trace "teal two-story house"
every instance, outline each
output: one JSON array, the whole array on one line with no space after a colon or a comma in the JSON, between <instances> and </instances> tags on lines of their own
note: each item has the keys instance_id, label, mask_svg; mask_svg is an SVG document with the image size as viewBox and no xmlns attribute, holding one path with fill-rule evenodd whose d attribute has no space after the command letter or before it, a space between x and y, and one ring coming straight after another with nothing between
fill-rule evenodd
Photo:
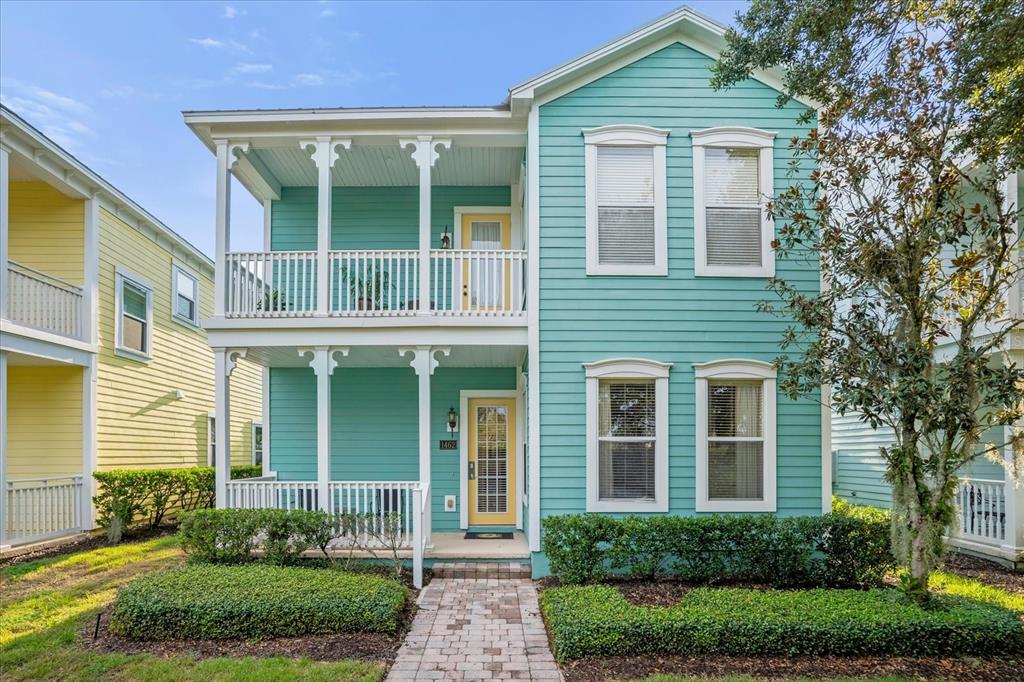
<instances>
[{"instance_id":1,"label":"teal two-story house","mask_svg":"<svg viewBox=\"0 0 1024 682\"><path fill-rule=\"evenodd\" d=\"M711 89L709 68L724 45L723 27L685 7L513 88L498 106L186 112L184 120L217 158L216 313L204 323L217 358L217 427L229 422L231 370L240 356L265 367L264 478L228 481L229 433L218 430L217 496L220 506L292 506L400 515L402 539L418 568L433 558L531 558L535 576L547 572L540 522L549 515L586 512L679 514L730 513L818 514L830 507L826 412L815 398L791 402L778 392L772 363L785 322L755 311L772 274L817 291L820 276L813 263L776 258L772 248L775 227L764 211L765 200L788 181L789 141L808 132L797 120L809 104L776 105L781 76L766 71L725 92ZM232 250L229 188L232 175L265 206L262 252ZM509 540L464 540L467 531L509 532Z\"/></svg>"}]
</instances>

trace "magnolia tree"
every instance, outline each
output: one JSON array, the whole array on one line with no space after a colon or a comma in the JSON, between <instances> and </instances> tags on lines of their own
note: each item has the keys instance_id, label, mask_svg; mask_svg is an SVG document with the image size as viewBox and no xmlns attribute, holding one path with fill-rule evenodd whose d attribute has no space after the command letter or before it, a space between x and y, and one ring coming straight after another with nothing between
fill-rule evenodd
<instances>
[{"instance_id":1,"label":"magnolia tree","mask_svg":"<svg viewBox=\"0 0 1024 682\"><path fill-rule=\"evenodd\" d=\"M910 569L904 587L915 599L926 599L928 575L943 555L943 535L954 519L957 476L978 457L1000 458L1005 447L1019 460L1024 373L1001 354L1020 319L1007 319L1008 292L1021 274L1016 197L1007 195L1007 176L1024 165L1024 12L1020 0L855 0L827 3L816 0L754 0L712 72L715 87L728 87L762 68L786 66L785 96L813 103L806 136L792 140L791 182L768 204L777 226L776 252L786 258L805 258L819 262L825 284L817 294L776 277L769 282L779 299L760 306L792 320L780 344L791 352L779 360L781 389L792 398L830 384L833 408L841 414L856 412L870 426L892 428L893 444L881 450L893 492L893 548ZM994 443L983 439L989 429L1011 435Z\"/></svg>"}]
</instances>

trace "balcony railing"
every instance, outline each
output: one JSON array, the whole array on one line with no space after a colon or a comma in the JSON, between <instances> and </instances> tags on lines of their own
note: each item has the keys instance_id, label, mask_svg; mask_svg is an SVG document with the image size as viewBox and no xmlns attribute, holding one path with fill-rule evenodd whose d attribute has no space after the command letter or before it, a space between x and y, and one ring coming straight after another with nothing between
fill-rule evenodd
<instances>
[{"instance_id":1,"label":"balcony railing","mask_svg":"<svg viewBox=\"0 0 1024 682\"><path fill-rule=\"evenodd\" d=\"M8 261L6 315L9 320L23 326L75 339L82 339L84 331L84 298L82 288L46 273L13 261Z\"/></svg>"},{"instance_id":2,"label":"balcony railing","mask_svg":"<svg viewBox=\"0 0 1024 682\"><path fill-rule=\"evenodd\" d=\"M525 307L526 251L466 250L432 250L427 265L422 264L418 250L343 250L329 252L327 262L329 303L326 314L333 317L401 317L423 313L444 316L522 317ZM316 251L274 251L227 253L227 278L225 315L230 318L263 318L310 317L317 314L319 264ZM428 291L420 292L422 267L429 267Z\"/></svg>"},{"instance_id":3,"label":"balcony railing","mask_svg":"<svg viewBox=\"0 0 1024 682\"><path fill-rule=\"evenodd\" d=\"M20 544L45 540L83 530L82 511L83 477L79 475L61 477L8 480L5 516L5 532L7 540L12 544Z\"/></svg>"},{"instance_id":4,"label":"balcony railing","mask_svg":"<svg viewBox=\"0 0 1024 682\"><path fill-rule=\"evenodd\" d=\"M968 478L961 478L956 495L958 517L954 527L954 534L962 538L989 544L1000 544L1006 541L1006 505L1005 486L1003 481Z\"/></svg>"}]
</instances>

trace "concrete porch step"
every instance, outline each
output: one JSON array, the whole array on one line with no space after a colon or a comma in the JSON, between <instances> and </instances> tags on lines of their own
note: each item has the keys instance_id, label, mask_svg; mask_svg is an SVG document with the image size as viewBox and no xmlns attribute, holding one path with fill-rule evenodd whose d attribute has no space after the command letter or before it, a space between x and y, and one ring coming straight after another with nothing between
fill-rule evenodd
<instances>
[{"instance_id":1,"label":"concrete porch step","mask_svg":"<svg viewBox=\"0 0 1024 682\"><path fill-rule=\"evenodd\" d=\"M531 565L527 562L516 562L503 561L499 562L437 562L432 565L433 578L478 579L495 579L500 580L527 579L531 578Z\"/></svg>"}]
</instances>

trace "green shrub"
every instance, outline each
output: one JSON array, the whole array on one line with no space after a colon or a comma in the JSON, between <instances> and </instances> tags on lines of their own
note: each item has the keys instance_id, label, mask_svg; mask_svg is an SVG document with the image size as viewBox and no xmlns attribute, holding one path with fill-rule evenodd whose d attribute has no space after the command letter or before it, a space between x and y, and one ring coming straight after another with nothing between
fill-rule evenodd
<instances>
[{"instance_id":1,"label":"green shrub","mask_svg":"<svg viewBox=\"0 0 1024 682\"><path fill-rule=\"evenodd\" d=\"M697 588L687 593L678 605L669 608L631 605L613 586L586 586L553 588L542 592L541 606L558 659L563 661L588 656L649 655L726 655L749 656L784 655L1003 655L1024 652L1024 634L1015 615L1005 609L954 597L937 597L935 606L927 610L906 601L896 589L854 590L761 591L729 588Z\"/></svg>"},{"instance_id":2,"label":"green shrub","mask_svg":"<svg viewBox=\"0 0 1024 682\"><path fill-rule=\"evenodd\" d=\"M187 511L214 506L215 498L215 470L210 466L174 469L122 469L94 472L93 476L99 484L98 493L93 499L97 512L97 523L108 530L108 536L113 543L119 541L122 532L137 524L144 523L151 528L158 527L172 510ZM261 467L255 466L232 467L232 478L249 478L261 475Z\"/></svg>"},{"instance_id":3,"label":"green shrub","mask_svg":"<svg viewBox=\"0 0 1024 682\"><path fill-rule=\"evenodd\" d=\"M111 633L143 640L240 638L255 639L313 634L366 631L395 633L406 598L406 589L394 581L367 574L353 574L327 569L270 566L266 565L220 566L207 564L187 564L181 567L139 578L121 589L116 598L110 622Z\"/></svg>"},{"instance_id":4,"label":"green shrub","mask_svg":"<svg viewBox=\"0 0 1024 682\"><path fill-rule=\"evenodd\" d=\"M889 548L889 521L881 517L843 511L819 517L778 517L774 515L747 515L686 517L670 516L627 516L618 520L599 513L549 517L544 520L545 546L552 572L564 583L571 584L599 581L614 573L649 579L663 574L698 583L753 582L779 587L812 586L852 587L876 585L895 565Z\"/></svg>"},{"instance_id":5,"label":"green shrub","mask_svg":"<svg viewBox=\"0 0 1024 682\"><path fill-rule=\"evenodd\" d=\"M318 548L325 552L328 543L339 535L334 517L326 512L298 510L262 509L201 509L184 515L179 530L182 548L195 560L213 563L242 563L254 559L256 549L262 548L264 562L280 565L295 563L303 552L311 548Z\"/></svg>"}]
</instances>

